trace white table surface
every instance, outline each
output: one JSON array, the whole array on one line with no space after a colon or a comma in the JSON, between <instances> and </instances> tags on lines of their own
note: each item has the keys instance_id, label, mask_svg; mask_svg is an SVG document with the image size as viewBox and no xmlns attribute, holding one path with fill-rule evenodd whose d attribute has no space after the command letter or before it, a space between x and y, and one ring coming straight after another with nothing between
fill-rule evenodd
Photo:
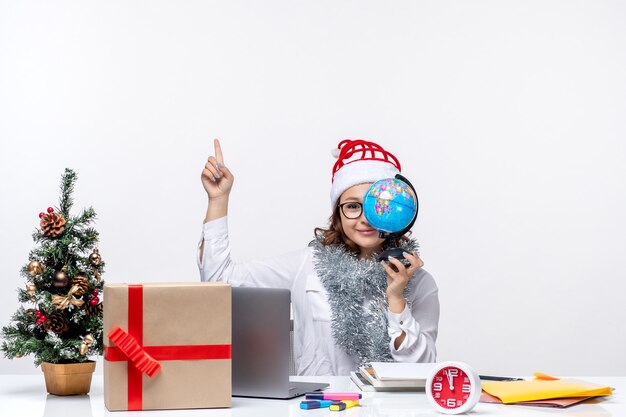
<instances>
[{"instance_id":1,"label":"white table surface","mask_svg":"<svg viewBox=\"0 0 626 417\"><path fill-rule=\"evenodd\" d=\"M312 417L321 416L346 417L370 417L379 416L400 417L409 416L414 417L439 415L429 406L423 392L416 393L363 393L360 407L356 407L340 412L332 412L327 409L301 410L299 404L303 397L290 400L273 400L242 398L234 397L232 409L213 409L146 411L146 415L153 417L159 416L258 417ZM0 375L0 416L90 417L107 415L116 416L137 415L142 412L110 412L104 407L103 392L103 377L97 374L93 377L90 395L84 396L74 396L62 397L46 394L43 375ZM563 409L505 405L479 403L469 415L473 417L484 416L509 416L532 417L546 416L593 417L626 416L626 403L622 394L626 388L626 377L583 377L579 379L613 386L615 390L612 396L590 400L582 404ZM329 391L360 391L350 381L348 377L295 377L294 380L327 382L331 384Z\"/></svg>"}]
</instances>

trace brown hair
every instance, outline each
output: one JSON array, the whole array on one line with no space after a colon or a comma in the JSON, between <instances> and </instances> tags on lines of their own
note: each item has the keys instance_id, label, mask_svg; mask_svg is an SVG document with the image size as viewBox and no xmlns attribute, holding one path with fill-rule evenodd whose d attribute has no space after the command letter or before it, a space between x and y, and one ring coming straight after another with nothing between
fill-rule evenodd
<instances>
[{"instance_id":1,"label":"brown hair","mask_svg":"<svg viewBox=\"0 0 626 417\"><path fill-rule=\"evenodd\" d=\"M317 227L313 230L317 240L321 242L323 246L334 245L344 245L348 251L356 256L360 255L360 249L358 245L347 237L343 230L341 222L340 206L337 206L329 218L328 228L324 229L324 228ZM411 231L399 238L400 241L407 241L410 239L406 236L411 234ZM386 249L388 245L387 239L383 243L382 250Z\"/></svg>"},{"instance_id":2,"label":"brown hair","mask_svg":"<svg viewBox=\"0 0 626 417\"><path fill-rule=\"evenodd\" d=\"M336 207L332 214L329 218L328 227L327 229L317 227L313 230L316 237L324 246L333 245L344 245L348 251L357 256L360 252L358 245L348 238L345 234L341 222L340 206L336 206Z\"/></svg>"}]
</instances>

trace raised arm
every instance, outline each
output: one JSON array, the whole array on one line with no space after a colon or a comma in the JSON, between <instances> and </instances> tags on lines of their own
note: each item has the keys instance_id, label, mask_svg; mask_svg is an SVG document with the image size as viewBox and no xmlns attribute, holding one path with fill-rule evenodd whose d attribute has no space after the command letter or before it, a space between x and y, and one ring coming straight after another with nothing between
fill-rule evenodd
<instances>
[{"instance_id":1,"label":"raised arm","mask_svg":"<svg viewBox=\"0 0 626 417\"><path fill-rule=\"evenodd\" d=\"M204 223L223 217L226 217L228 212L228 204L230 192L234 181L234 177L230 170L224 164L224 159L220 143L218 139L214 139L214 156L210 156L204 166L201 176L201 180L208 197L208 204L206 213ZM200 251L200 261L204 252L204 241L202 241Z\"/></svg>"},{"instance_id":2,"label":"raised arm","mask_svg":"<svg viewBox=\"0 0 626 417\"><path fill-rule=\"evenodd\" d=\"M230 243L228 235L227 220L229 196L234 180L234 176L224 164L223 154L219 140L214 139L214 155L208 158L201 175L202 183L208 197L208 205L203 227L202 236L198 246L197 261L202 281L217 281L228 282L235 286L244 285L249 286L291 288L294 279L304 263L307 253L303 250L268 259L245 262L234 262L230 256Z\"/></svg>"}]
</instances>

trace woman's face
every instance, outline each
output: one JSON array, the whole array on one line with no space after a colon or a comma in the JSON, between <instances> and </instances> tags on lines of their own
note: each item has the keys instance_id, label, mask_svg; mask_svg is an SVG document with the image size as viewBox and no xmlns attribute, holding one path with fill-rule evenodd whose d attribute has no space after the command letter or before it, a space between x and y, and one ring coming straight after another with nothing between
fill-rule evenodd
<instances>
[{"instance_id":1,"label":"woman's face","mask_svg":"<svg viewBox=\"0 0 626 417\"><path fill-rule=\"evenodd\" d=\"M355 204L348 203L363 203L363 198L371 183L367 183L354 186L346 190L339 198L339 205L347 203L340 212L341 224L344 232L347 237L361 248L361 257L368 257L371 253L380 251L384 239L379 238L379 232L369 225L362 211L358 217L354 219L349 218L343 213L348 213L349 217L354 217L349 213L354 213L359 207Z\"/></svg>"}]
</instances>

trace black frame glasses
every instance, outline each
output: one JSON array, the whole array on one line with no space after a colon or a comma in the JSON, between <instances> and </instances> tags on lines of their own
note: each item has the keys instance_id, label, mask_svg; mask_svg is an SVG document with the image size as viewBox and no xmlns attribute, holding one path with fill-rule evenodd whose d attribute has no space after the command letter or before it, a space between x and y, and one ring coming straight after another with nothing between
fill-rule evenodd
<instances>
[{"instance_id":1,"label":"black frame glasses","mask_svg":"<svg viewBox=\"0 0 626 417\"><path fill-rule=\"evenodd\" d=\"M348 219L357 219L362 215L363 211L363 204L359 202L355 201L349 201L341 204L337 204L342 214ZM351 204L359 206L359 210L358 215L355 216L354 214L350 215L349 217L344 210L344 206L349 205Z\"/></svg>"}]
</instances>

